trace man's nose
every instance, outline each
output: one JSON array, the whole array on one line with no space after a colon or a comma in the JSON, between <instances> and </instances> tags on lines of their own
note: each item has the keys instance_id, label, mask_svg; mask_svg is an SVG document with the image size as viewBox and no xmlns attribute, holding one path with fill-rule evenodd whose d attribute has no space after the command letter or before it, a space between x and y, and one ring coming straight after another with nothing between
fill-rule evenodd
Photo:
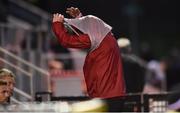
<instances>
[{"instance_id":1,"label":"man's nose","mask_svg":"<svg viewBox=\"0 0 180 113\"><path fill-rule=\"evenodd\" d=\"M5 92L4 90L4 95L5 97L9 97L9 94L7 90Z\"/></svg>"}]
</instances>

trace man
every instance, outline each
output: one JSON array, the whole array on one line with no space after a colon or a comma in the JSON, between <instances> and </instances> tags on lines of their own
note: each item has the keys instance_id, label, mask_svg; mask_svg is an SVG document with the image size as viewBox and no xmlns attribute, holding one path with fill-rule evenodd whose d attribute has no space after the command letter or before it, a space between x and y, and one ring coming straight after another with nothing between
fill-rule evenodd
<instances>
[{"instance_id":1,"label":"man","mask_svg":"<svg viewBox=\"0 0 180 113\"><path fill-rule=\"evenodd\" d=\"M15 83L15 75L9 70L4 68L0 70L0 80L6 82L7 84L7 88L8 98L12 96Z\"/></svg>"},{"instance_id":2,"label":"man","mask_svg":"<svg viewBox=\"0 0 180 113\"><path fill-rule=\"evenodd\" d=\"M5 104L8 100L7 86L7 83L4 81L0 81L0 104Z\"/></svg>"},{"instance_id":3,"label":"man","mask_svg":"<svg viewBox=\"0 0 180 113\"><path fill-rule=\"evenodd\" d=\"M143 91L144 86L145 82L146 69L146 65L145 61L144 61L140 58L134 54L133 54L131 46L131 43L129 39L125 38L120 38L118 40L117 39L118 45L121 51L122 60L124 76L125 78L126 88L126 92L129 93L142 93Z\"/></svg>"},{"instance_id":4,"label":"man","mask_svg":"<svg viewBox=\"0 0 180 113\"><path fill-rule=\"evenodd\" d=\"M68 48L86 49L90 50L89 51L86 57L83 69L86 83L87 87L88 95L92 98L97 98L108 99L117 100L115 99L119 97L125 95L125 86L122 71L121 59L118 46L116 40L113 35L111 31L112 27L107 24L97 17L90 15L84 16L74 19L64 19L64 16L60 14L54 14L53 17L53 30L61 45ZM78 32L77 31L75 35L72 35L68 34L63 24L65 21L70 25L71 25L82 32L82 33ZM76 8L68 8L66 12L74 17L76 17L80 15L80 11Z\"/></svg>"},{"instance_id":5,"label":"man","mask_svg":"<svg viewBox=\"0 0 180 113\"><path fill-rule=\"evenodd\" d=\"M90 15L74 19L65 19L66 22L71 25L83 32L83 34L75 35L69 35L66 30L63 24L64 20L64 16L60 14L54 14L53 21L53 30L60 43L65 47L72 48L86 49L87 48L89 49L88 56L87 54L84 66L84 73L88 90L89 96L92 97L108 98L122 96L125 94L125 88L122 74L122 70L121 61L119 53L118 46L114 37L111 32L111 27L104 22L100 19L94 16ZM71 12L71 9L67 11Z\"/></svg>"},{"instance_id":6,"label":"man","mask_svg":"<svg viewBox=\"0 0 180 113\"><path fill-rule=\"evenodd\" d=\"M89 51L86 57L83 69L88 92L89 96L93 98L97 97L102 98L108 98L117 97L125 95L125 90L124 79L122 73L121 58L119 53L119 49L116 40L112 34L111 31L112 28L100 19L94 16L90 15L74 19L64 19L64 16L60 14L54 14L53 17L53 30L61 45L68 48L89 49ZM71 35L67 33L67 31L64 26L64 21L73 26L77 29L81 31L82 33L77 34L76 32L76 35ZM76 8L70 8L66 10L68 11L67 12L74 17L75 17L80 14L80 10L75 16L74 15L73 11L78 9Z\"/></svg>"}]
</instances>

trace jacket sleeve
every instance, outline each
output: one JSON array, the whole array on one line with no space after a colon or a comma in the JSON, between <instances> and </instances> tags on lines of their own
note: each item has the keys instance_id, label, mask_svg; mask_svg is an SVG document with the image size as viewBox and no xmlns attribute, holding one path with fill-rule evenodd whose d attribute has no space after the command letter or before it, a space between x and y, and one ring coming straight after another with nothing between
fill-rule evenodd
<instances>
[{"instance_id":1,"label":"jacket sleeve","mask_svg":"<svg viewBox=\"0 0 180 113\"><path fill-rule=\"evenodd\" d=\"M64 26L63 23L59 22L54 22L53 24L52 22L52 27L53 31L56 36L56 37L62 46L68 48L76 48L83 49L90 48L91 44L89 36L86 34L80 34L79 36L75 35L71 35L67 33L67 31Z\"/></svg>"}]
</instances>

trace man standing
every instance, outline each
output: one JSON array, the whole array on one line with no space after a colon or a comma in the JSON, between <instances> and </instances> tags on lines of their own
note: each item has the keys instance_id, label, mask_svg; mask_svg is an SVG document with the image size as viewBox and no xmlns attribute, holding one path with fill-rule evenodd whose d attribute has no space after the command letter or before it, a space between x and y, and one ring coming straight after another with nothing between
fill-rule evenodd
<instances>
[{"instance_id":1,"label":"man standing","mask_svg":"<svg viewBox=\"0 0 180 113\"><path fill-rule=\"evenodd\" d=\"M88 49L89 51L86 57L83 69L86 83L87 87L88 95L92 98L100 98L104 99L117 100L116 98L118 98L125 95L125 86L122 69L121 59L117 42L113 35L111 31L112 27L107 24L103 21L97 17L91 15L83 16L78 18L72 19L65 19L63 15L59 14L54 14L53 17L53 30L60 44L65 47L70 48L84 49ZM74 27L80 31L74 35L72 35L68 34L67 30L64 25L64 21L65 22ZM71 7L67 9L67 14L68 12L71 16L76 17L80 15L80 11L76 8Z\"/></svg>"},{"instance_id":2,"label":"man standing","mask_svg":"<svg viewBox=\"0 0 180 113\"><path fill-rule=\"evenodd\" d=\"M125 38L119 38L117 41L121 52L123 68L124 75L126 86L126 92L129 93L142 93L144 88L145 82L145 76L147 71L146 67L146 62L144 61L132 52L131 43L129 39Z\"/></svg>"},{"instance_id":3,"label":"man standing","mask_svg":"<svg viewBox=\"0 0 180 113\"><path fill-rule=\"evenodd\" d=\"M114 37L111 32L111 26L108 25L100 19L94 16L90 15L74 19L66 19L64 20L64 16L60 14L54 14L53 21L53 30L61 45L65 47L70 48L89 49L89 51L86 57L86 58L83 70L84 70L84 74L86 81L88 92L90 97L94 97L107 98L122 96L125 94L125 87L122 72L121 58L119 54L119 51L117 43ZM65 21L69 24L73 26L77 29L83 32L78 35L72 35L68 34L66 29L65 28L63 22Z\"/></svg>"}]
</instances>

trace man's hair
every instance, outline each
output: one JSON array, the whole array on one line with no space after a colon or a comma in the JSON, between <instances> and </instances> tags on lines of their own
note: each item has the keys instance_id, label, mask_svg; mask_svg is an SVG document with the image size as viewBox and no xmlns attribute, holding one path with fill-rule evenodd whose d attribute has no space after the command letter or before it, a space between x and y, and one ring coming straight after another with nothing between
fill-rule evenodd
<instances>
[{"instance_id":1,"label":"man's hair","mask_svg":"<svg viewBox=\"0 0 180 113\"><path fill-rule=\"evenodd\" d=\"M0 78L6 76L11 76L9 77L15 78L15 76L12 71L9 70L5 68L1 68L3 69L0 69Z\"/></svg>"}]
</instances>

